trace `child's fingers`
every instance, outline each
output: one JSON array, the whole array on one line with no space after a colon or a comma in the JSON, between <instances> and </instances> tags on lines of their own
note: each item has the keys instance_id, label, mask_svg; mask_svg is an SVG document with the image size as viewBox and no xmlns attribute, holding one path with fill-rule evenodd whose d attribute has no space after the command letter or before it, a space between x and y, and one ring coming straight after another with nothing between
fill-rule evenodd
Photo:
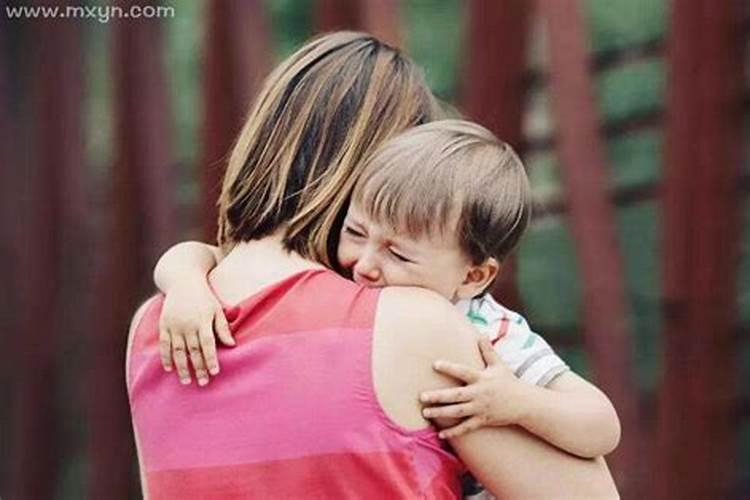
<instances>
[{"instance_id":1,"label":"child's fingers","mask_svg":"<svg viewBox=\"0 0 750 500\"><path fill-rule=\"evenodd\" d=\"M474 415L474 417L467 419L456 425L440 431L438 436L442 439L450 439L462 435L479 428L482 426L482 421L480 417Z\"/></svg>"},{"instance_id":2,"label":"child's fingers","mask_svg":"<svg viewBox=\"0 0 750 500\"><path fill-rule=\"evenodd\" d=\"M211 375L217 375L219 372L219 364L216 349L216 344L213 332L212 323L206 323L201 328L199 332L199 339L203 357L207 371Z\"/></svg>"},{"instance_id":3,"label":"child's fingers","mask_svg":"<svg viewBox=\"0 0 750 500\"><path fill-rule=\"evenodd\" d=\"M199 385L206 385L208 382L208 374L205 366L198 334L197 332L192 332L186 336L186 341L188 350L191 363L192 363Z\"/></svg>"},{"instance_id":4,"label":"child's fingers","mask_svg":"<svg viewBox=\"0 0 750 500\"><path fill-rule=\"evenodd\" d=\"M423 392L420 396L420 400L424 403L437 404L460 403L470 401L474 399L474 393L472 389L468 387L457 387L455 388L441 389Z\"/></svg>"},{"instance_id":5,"label":"child's fingers","mask_svg":"<svg viewBox=\"0 0 750 500\"><path fill-rule=\"evenodd\" d=\"M423 409L422 413L425 418L461 418L473 415L477 412L475 406L472 402L467 402L465 403L455 404L447 406L432 407Z\"/></svg>"},{"instance_id":6,"label":"child's fingers","mask_svg":"<svg viewBox=\"0 0 750 500\"><path fill-rule=\"evenodd\" d=\"M184 339L181 335L172 335L172 357L180 380L182 384L189 384L191 381L190 373L188 367L187 360L186 345Z\"/></svg>"},{"instance_id":7,"label":"child's fingers","mask_svg":"<svg viewBox=\"0 0 750 500\"><path fill-rule=\"evenodd\" d=\"M169 372L173 371L172 352L172 344L170 335L167 329L160 327L159 330L159 350L161 362L164 369Z\"/></svg>"},{"instance_id":8,"label":"child's fingers","mask_svg":"<svg viewBox=\"0 0 750 500\"><path fill-rule=\"evenodd\" d=\"M216 333L219 339L224 345L232 347L236 345L236 341L233 337L224 313L222 309L218 308L214 316L214 325Z\"/></svg>"},{"instance_id":9,"label":"child's fingers","mask_svg":"<svg viewBox=\"0 0 750 500\"><path fill-rule=\"evenodd\" d=\"M487 366L492 366L499 362L499 358L491 343L488 338L482 337L479 341L479 345L481 354Z\"/></svg>"},{"instance_id":10,"label":"child's fingers","mask_svg":"<svg viewBox=\"0 0 750 500\"><path fill-rule=\"evenodd\" d=\"M459 364L446 361L438 360L433 365L434 370L462 381L468 384L473 383L479 380L480 374L479 372L464 365Z\"/></svg>"}]
</instances>

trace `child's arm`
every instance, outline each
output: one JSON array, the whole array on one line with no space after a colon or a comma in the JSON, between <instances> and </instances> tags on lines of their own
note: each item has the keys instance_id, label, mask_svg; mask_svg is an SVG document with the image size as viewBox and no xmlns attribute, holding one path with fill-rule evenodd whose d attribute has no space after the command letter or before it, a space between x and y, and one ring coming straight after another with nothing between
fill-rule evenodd
<instances>
[{"instance_id":1,"label":"child's arm","mask_svg":"<svg viewBox=\"0 0 750 500\"><path fill-rule=\"evenodd\" d=\"M617 446L620 439L621 431L619 419L613 406L607 396L595 386L573 372L569 370L556 378L546 387L532 386L537 397L531 396L527 418L521 423L526 429L553 444L569 452L582 457L590 458L610 454Z\"/></svg>"},{"instance_id":2,"label":"child's arm","mask_svg":"<svg viewBox=\"0 0 750 500\"><path fill-rule=\"evenodd\" d=\"M154 269L153 278L156 285L161 291L165 293L183 278L201 278L201 281L206 281L206 275L223 259L223 255L219 247L196 241L185 241L170 247L159 259Z\"/></svg>"},{"instance_id":3,"label":"child's arm","mask_svg":"<svg viewBox=\"0 0 750 500\"><path fill-rule=\"evenodd\" d=\"M425 408L425 417L467 417L455 427L440 432L442 437L452 437L486 425L520 425L530 432L568 452L581 457L590 458L607 454L616 447L620 437L619 420L612 405L603 393L580 377L570 372L562 373L546 387L540 387L521 381L501 362L487 339L483 338L479 343L487 368L482 371L476 371L460 365L439 361L435 365L436 370L463 381L468 385L463 387L426 392L421 396L422 403L447 405Z\"/></svg>"},{"instance_id":4,"label":"child's arm","mask_svg":"<svg viewBox=\"0 0 750 500\"><path fill-rule=\"evenodd\" d=\"M174 366L182 383L187 385L191 380L187 359L189 357L200 385L208 384L209 376L220 373L214 337L214 332L223 344L230 346L235 344L230 332L222 307L209 286L206 275L223 258L218 248L198 242L183 242L172 247L161 257L154 270L154 281L165 297L160 319L160 355L165 370L171 371Z\"/></svg>"}]
</instances>

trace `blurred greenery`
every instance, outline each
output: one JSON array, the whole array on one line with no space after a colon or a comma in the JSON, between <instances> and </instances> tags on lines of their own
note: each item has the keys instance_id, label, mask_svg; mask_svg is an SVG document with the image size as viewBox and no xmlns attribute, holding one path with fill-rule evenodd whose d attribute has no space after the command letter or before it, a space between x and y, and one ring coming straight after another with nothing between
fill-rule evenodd
<instances>
[{"instance_id":1,"label":"blurred greenery","mask_svg":"<svg viewBox=\"0 0 750 500\"><path fill-rule=\"evenodd\" d=\"M742 235L743 241L741 247L740 268L738 276L738 307L741 321L746 327L750 327L750 200L746 199L744 211L744 220L742 225L743 229ZM745 394L750 395L750 386ZM749 350L750 348L750 342L747 342ZM750 377L748 377L747 381L750 381Z\"/></svg>"},{"instance_id":2,"label":"blurred greenery","mask_svg":"<svg viewBox=\"0 0 750 500\"><path fill-rule=\"evenodd\" d=\"M603 120L607 122L617 122L632 116L637 116L660 108L663 102L664 88L664 62L659 60L648 60L634 62L610 69L599 74L597 80L597 89L600 112Z\"/></svg>"},{"instance_id":3,"label":"blurred greenery","mask_svg":"<svg viewBox=\"0 0 750 500\"><path fill-rule=\"evenodd\" d=\"M266 6L272 28L271 33L275 50L275 59L280 60L289 55L313 34L313 0L265 0L264 5Z\"/></svg>"},{"instance_id":4,"label":"blurred greenery","mask_svg":"<svg viewBox=\"0 0 750 500\"><path fill-rule=\"evenodd\" d=\"M593 379L593 375L590 364L583 347L576 347L560 346L555 348L556 352L565 360L573 371L590 380Z\"/></svg>"},{"instance_id":5,"label":"blurred greenery","mask_svg":"<svg viewBox=\"0 0 750 500\"><path fill-rule=\"evenodd\" d=\"M617 228L626 277L626 283L629 300L631 330L633 334L633 360L635 364L634 371L639 387L646 391L653 391L656 387L658 373L660 312L659 305L660 288L658 263L658 249L657 204L653 202L645 202L636 205L620 208L617 215Z\"/></svg>"},{"instance_id":6,"label":"blurred greenery","mask_svg":"<svg viewBox=\"0 0 750 500\"><path fill-rule=\"evenodd\" d=\"M84 32L84 42L87 49L84 59L85 85L87 90L84 94L84 111L85 141L86 155L91 166L96 169L103 169L112 163L113 118L111 111L112 84L110 76L110 62L109 58L110 30L104 25L100 23L93 23Z\"/></svg>"},{"instance_id":7,"label":"blurred greenery","mask_svg":"<svg viewBox=\"0 0 750 500\"><path fill-rule=\"evenodd\" d=\"M459 82L457 77L460 73L460 60L465 22L465 13L462 2L455 0L409 0L402 3L401 13L403 18L406 36L405 45L408 52L424 70L429 84L437 96L449 102L457 96Z\"/></svg>"},{"instance_id":8,"label":"blurred greenery","mask_svg":"<svg viewBox=\"0 0 750 500\"><path fill-rule=\"evenodd\" d=\"M660 128L645 128L615 137L608 141L607 146L610 161L612 185L618 188L638 186L658 181L660 174L660 169L663 141L663 135Z\"/></svg>"},{"instance_id":9,"label":"blurred greenery","mask_svg":"<svg viewBox=\"0 0 750 500\"><path fill-rule=\"evenodd\" d=\"M618 49L625 49L638 44L663 38L666 30L667 2L662 0L629 0L625 1L599 0L584 0L584 13L589 29L590 44L594 52L598 53Z\"/></svg>"},{"instance_id":10,"label":"blurred greenery","mask_svg":"<svg viewBox=\"0 0 750 500\"><path fill-rule=\"evenodd\" d=\"M738 443L738 461L735 467L739 474L740 480L744 483L750 482L750 422L745 421L740 427ZM750 358L745 358L746 363L750 364Z\"/></svg>"},{"instance_id":11,"label":"blurred greenery","mask_svg":"<svg viewBox=\"0 0 750 500\"><path fill-rule=\"evenodd\" d=\"M527 114L524 118L524 132L527 138L532 139L542 139L554 135L554 118L552 112L550 95L545 86L529 89L526 100Z\"/></svg>"},{"instance_id":12,"label":"blurred greenery","mask_svg":"<svg viewBox=\"0 0 750 500\"><path fill-rule=\"evenodd\" d=\"M529 321L543 335L546 327L567 332L576 331L580 325L580 291L577 277L578 273L573 240L561 216L553 216L532 225L521 244L518 260L518 271L519 283Z\"/></svg>"},{"instance_id":13,"label":"blurred greenery","mask_svg":"<svg viewBox=\"0 0 750 500\"><path fill-rule=\"evenodd\" d=\"M173 148L179 165L194 165L198 157L197 129L203 113L199 97L203 82L200 61L202 48L201 43L205 28L205 4L201 2L180 2L178 14L167 22L164 32L164 60L172 114L173 136Z\"/></svg>"},{"instance_id":14,"label":"blurred greenery","mask_svg":"<svg viewBox=\"0 0 750 500\"><path fill-rule=\"evenodd\" d=\"M537 152L530 153L524 158L533 192L536 198L542 200L558 197L561 195L562 191L559 168L558 162L554 151Z\"/></svg>"}]
</instances>

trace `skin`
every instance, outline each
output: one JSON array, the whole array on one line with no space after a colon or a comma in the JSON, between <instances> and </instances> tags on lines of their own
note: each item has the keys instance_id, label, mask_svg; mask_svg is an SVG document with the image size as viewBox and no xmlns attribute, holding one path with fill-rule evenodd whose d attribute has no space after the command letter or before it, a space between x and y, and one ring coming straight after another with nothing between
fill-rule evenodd
<instances>
[{"instance_id":1,"label":"skin","mask_svg":"<svg viewBox=\"0 0 750 500\"><path fill-rule=\"evenodd\" d=\"M477 347L475 330L456 308L436 293L421 288L389 287L383 290L378 304L373 332L373 382L376 396L383 410L393 422L406 429L422 429L431 423L423 415L417 396L426 390L457 387L456 381L433 370L431 359L445 359L473 370L482 370L484 365ZM517 426L483 427L473 432L450 438L450 444L472 473L494 494L507 498L617 498L617 493L603 459L585 460L556 449ZM304 262L297 256L286 251L277 240L264 240L240 244L211 272L210 281L214 291L227 303L231 303L308 266L312 269L319 265ZM455 421L439 418L436 423L441 426L452 425ZM263 266L252 265L263 261Z\"/></svg>"},{"instance_id":2,"label":"skin","mask_svg":"<svg viewBox=\"0 0 750 500\"><path fill-rule=\"evenodd\" d=\"M545 388L521 382L499 359L485 338L479 342L486 369L478 370L443 360L436 361L434 369L463 383L466 387L424 392L420 398L423 404L434 405L423 410L426 417L465 418L458 425L442 431L441 436L447 438L457 436L484 426L518 425L571 453L590 458L609 453L616 447L620 437L619 419L609 399L594 386L574 373L568 372L557 377ZM435 291L452 302L477 296L495 278L499 267L496 260L491 258L480 264L473 264L461 249L454 230L430 235L412 236L400 233L368 216L366 211L352 202L349 208L341 230L337 256L342 267L349 272L355 282L368 287L403 286L418 286Z\"/></svg>"},{"instance_id":3,"label":"skin","mask_svg":"<svg viewBox=\"0 0 750 500\"><path fill-rule=\"evenodd\" d=\"M616 447L620 437L619 420L608 398L593 385L572 372L563 373L544 388L522 382L504 365L498 361L495 352L485 340L480 344L484 368L477 369L439 359L432 368L460 383L461 387L423 392L419 397L426 406L423 415L428 418L458 418L463 420L441 432L443 438L452 438L484 426L519 425L531 433L568 452L584 458L592 458L609 453ZM341 265L355 282L368 287L415 286L434 291L452 302L473 297L485 289L496 275L499 267L494 258L477 265L466 257L452 231L443 233L415 236L406 235L369 218L364 211L352 203L347 213L341 230L337 256ZM225 345L233 345L224 317L221 305L206 285L206 272L214 267L220 256L206 251L206 246L192 246L182 255L168 259L178 267L166 269L162 258L155 272L156 282L162 290L168 291L162 319L162 360L164 367L171 370L173 357L183 383L190 383L187 356L195 367L199 384L207 385L209 372L213 375L219 371L213 329ZM189 331L194 324L201 324L197 334L187 335L182 339L178 332Z\"/></svg>"},{"instance_id":4,"label":"skin","mask_svg":"<svg viewBox=\"0 0 750 500\"><path fill-rule=\"evenodd\" d=\"M479 265L473 265L460 249L457 239L442 233L413 236L401 234L367 216L366 212L352 203L349 208L342 227L337 253L340 265L351 274L352 279L359 284L369 287L402 286L416 286L434 291L454 303L461 299L466 299L475 296L494 279L498 271L497 261L491 258Z\"/></svg>"}]
</instances>

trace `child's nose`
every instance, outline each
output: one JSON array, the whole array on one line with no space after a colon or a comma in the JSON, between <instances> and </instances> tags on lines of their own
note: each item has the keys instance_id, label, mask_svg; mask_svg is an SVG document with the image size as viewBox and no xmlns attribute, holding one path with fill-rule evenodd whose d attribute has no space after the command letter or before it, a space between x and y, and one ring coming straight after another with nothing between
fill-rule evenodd
<instances>
[{"instance_id":1,"label":"child's nose","mask_svg":"<svg viewBox=\"0 0 750 500\"><path fill-rule=\"evenodd\" d=\"M361 258L358 262L354 269L356 273L370 280L374 281L380 278L380 271L378 267L372 258Z\"/></svg>"}]
</instances>

